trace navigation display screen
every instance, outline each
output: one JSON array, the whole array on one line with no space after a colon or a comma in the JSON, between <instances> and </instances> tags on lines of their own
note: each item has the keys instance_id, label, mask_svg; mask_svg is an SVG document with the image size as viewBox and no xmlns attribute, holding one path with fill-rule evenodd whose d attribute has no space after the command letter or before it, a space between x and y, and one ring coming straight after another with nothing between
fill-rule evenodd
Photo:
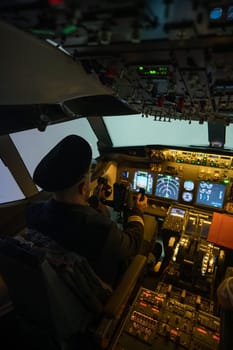
<instances>
[{"instance_id":1,"label":"navigation display screen","mask_svg":"<svg viewBox=\"0 0 233 350\"><path fill-rule=\"evenodd\" d=\"M135 171L134 175L133 184L133 190L138 191L141 189L144 189L146 194L152 194L153 188L153 177L152 173L145 171L141 171L137 170L139 171Z\"/></svg>"},{"instance_id":2,"label":"navigation display screen","mask_svg":"<svg viewBox=\"0 0 233 350\"><path fill-rule=\"evenodd\" d=\"M212 208L218 208L222 209L223 207L223 203L226 189L226 185L219 183L215 183L207 181L200 181L198 185L196 200L196 204L208 206Z\"/></svg>"},{"instance_id":3,"label":"navigation display screen","mask_svg":"<svg viewBox=\"0 0 233 350\"><path fill-rule=\"evenodd\" d=\"M161 173L157 175L157 180L155 192L155 196L166 199L177 200L178 200L179 194L180 185L180 181L179 177L173 175L169 175Z\"/></svg>"}]
</instances>

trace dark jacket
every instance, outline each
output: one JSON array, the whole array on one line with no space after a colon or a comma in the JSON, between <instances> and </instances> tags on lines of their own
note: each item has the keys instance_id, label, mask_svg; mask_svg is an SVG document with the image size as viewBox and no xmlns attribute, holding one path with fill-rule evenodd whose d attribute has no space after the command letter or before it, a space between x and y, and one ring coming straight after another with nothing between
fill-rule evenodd
<instances>
[{"instance_id":1,"label":"dark jacket","mask_svg":"<svg viewBox=\"0 0 233 350\"><path fill-rule=\"evenodd\" d=\"M52 199L46 202L41 202L33 204L28 208L27 215L27 226L38 231L54 240L67 249L76 252L82 256L86 257L88 261L98 276L108 283L114 286L125 269L131 257L137 254L140 248L143 238L143 232L144 230L142 220L138 213L132 212L132 216L129 217L129 221L126 225L124 231L120 230L115 223L89 206L76 205L64 203Z\"/></svg>"}]
</instances>

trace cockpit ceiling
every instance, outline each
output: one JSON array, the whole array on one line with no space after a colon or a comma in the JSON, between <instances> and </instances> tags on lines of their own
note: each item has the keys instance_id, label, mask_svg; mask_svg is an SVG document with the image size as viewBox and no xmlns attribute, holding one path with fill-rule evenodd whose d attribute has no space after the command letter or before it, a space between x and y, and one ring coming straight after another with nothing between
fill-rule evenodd
<instances>
[{"instance_id":1,"label":"cockpit ceiling","mask_svg":"<svg viewBox=\"0 0 233 350\"><path fill-rule=\"evenodd\" d=\"M150 115L156 120L197 120L201 123L207 121L211 123L217 121L227 125L233 122L233 1L175 0L120 0L116 1L98 0L83 0L79 1L57 0L38 1L34 0L2 0L0 6L2 19L58 47L66 50L88 75L93 76L117 98L125 103L131 110L146 116ZM115 115L113 109L110 115Z\"/></svg>"},{"instance_id":2,"label":"cockpit ceiling","mask_svg":"<svg viewBox=\"0 0 233 350\"><path fill-rule=\"evenodd\" d=\"M32 35L5 22L0 21L0 40L1 44L0 73L1 78L0 89L0 114L1 118L0 135L32 128L37 128L43 131L47 125L85 116L90 117L98 115L126 115L135 113L126 103L113 95L111 89L102 83L93 75L87 73L80 62L75 62L69 54L63 52L52 46L44 40L40 40Z\"/></svg>"}]
</instances>

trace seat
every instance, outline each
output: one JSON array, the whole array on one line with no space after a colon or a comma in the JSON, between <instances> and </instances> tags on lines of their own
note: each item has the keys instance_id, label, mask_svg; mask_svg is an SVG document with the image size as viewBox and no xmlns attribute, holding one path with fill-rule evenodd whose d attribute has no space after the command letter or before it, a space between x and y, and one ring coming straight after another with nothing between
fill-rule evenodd
<instances>
[{"instance_id":1,"label":"seat","mask_svg":"<svg viewBox=\"0 0 233 350\"><path fill-rule=\"evenodd\" d=\"M134 258L114 293L110 296L109 291L103 286L102 296L100 299L95 291L87 289L91 286L86 286L86 282L93 279L91 268L83 264L78 271L77 281L68 281L64 274L59 274L42 250L38 250L31 247L26 247L14 239L0 240L0 272L8 288L10 297L14 306L24 338L24 348L32 350L45 350L102 349L108 347L119 320L132 291L144 267L146 260L145 256L139 255ZM83 296L89 300L88 306ZM108 299L103 296L104 294L108 295ZM97 288L102 289L102 284Z\"/></svg>"},{"instance_id":2,"label":"seat","mask_svg":"<svg viewBox=\"0 0 233 350\"><path fill-rule=\"evenodd\" d=\"M233 322L233 310L228 310L224 309L226 310L221 310L220 319L221 319L220 326L220 339L219 350L226 350L233 349L233 331L232 333L233 327L232 328Z\"/></svg>"}]
</instances>

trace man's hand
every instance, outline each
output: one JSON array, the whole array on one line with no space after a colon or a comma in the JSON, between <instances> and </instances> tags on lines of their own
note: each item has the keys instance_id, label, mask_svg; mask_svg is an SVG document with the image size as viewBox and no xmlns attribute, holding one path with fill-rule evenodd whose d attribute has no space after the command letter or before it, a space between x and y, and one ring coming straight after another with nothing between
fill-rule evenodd
<instances>
[{"instance_id":1,"label":"man's hand","mask_svg":"<svg viewBox=\"0 0 233 350\"><path fill-rule=\"evenodd\" d=\"M103 184L101 183L102 184L98 184L94 190L93 194L95 195L98 200L104 200L105 198L105 189Z\"/></svg>"},{"instance_id":2,"label":"man's hand","mask_svg":"<svg viewBox=\"0 0 233 350\"><path fill-rule=\"evenodd\" d=\"M140 200L142 195L140 192L139 194L137 194L135 201L135 207L141 211L143 213L145 210L147 206L147 196L143 195L143 197L144 197L142 201Z\"/></svg>"}]
</instances>

